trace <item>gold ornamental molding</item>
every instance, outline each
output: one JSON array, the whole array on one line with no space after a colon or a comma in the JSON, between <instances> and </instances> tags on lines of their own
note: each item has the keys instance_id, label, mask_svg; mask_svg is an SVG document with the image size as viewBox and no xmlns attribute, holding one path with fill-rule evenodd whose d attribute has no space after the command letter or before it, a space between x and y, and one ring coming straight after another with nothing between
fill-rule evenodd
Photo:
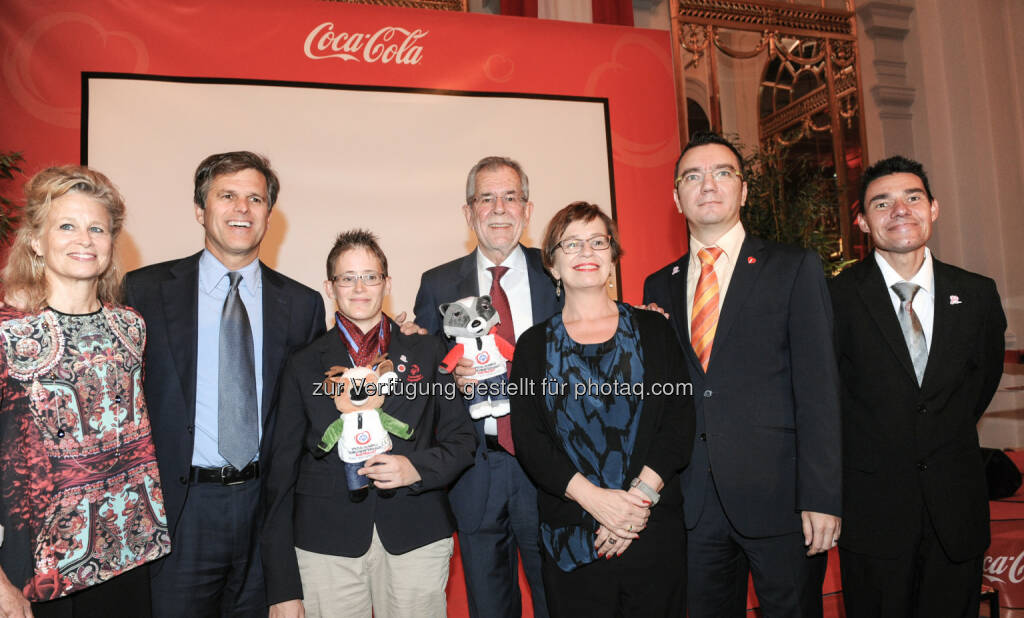
<instances>
[{"instance_id":1,"label":"gold ornamental molding","mask_svg":"<svg viewBox=\"0 0 1024 618\"><path fill-rule=\"evenodd\" d=\"M734 0L677 0L677 18L680 22L721 26L753 31L774 30L783 33L816 36L824 36L854 40L853 12L824 9L803 5Z\"/></svg>"},{"instance_id":2,"label":"gold ornamental molding","mask_svg":"<svg viewBox=\"0 0 1024 618\"><path fill-rule=\"evenodd\" d=\"M384 6L440 10L453 11L467 11L467 0L323 0L331 2Z\"/></svg>"}]
</instances>

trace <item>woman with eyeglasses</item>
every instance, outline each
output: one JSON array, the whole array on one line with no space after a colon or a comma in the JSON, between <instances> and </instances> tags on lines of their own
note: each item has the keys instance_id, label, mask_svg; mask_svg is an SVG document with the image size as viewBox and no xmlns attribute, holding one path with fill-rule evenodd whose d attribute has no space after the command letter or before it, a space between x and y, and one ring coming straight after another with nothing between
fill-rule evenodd
<instances>
[{"instance_id":1,"label":"woman with eyeglasses","mask_svg":"<svg viewBox=\"0 0 1024 618\"><path fill-rule=\"evenodd\" d=\"M42 170L27 183L24 215L2 274L6 305L0 311L0 520L2 531L0 550L0 615L19 617L149 617L151 608L148 563L170 552L170 543L153 440L142 385L142 357L146 339L145 323L134 310L119 305L120 276L114 262L115 247L125 216L124 200L107 177L86 167L70 166Z\"/></svg>"},{"instance_id":2,"label":"woman with eyeglasses","mask_svg":"<svg viewBox=\"0 0 1024 618\"><path fill-rule=\"evenodd\" d=\"M437 370L448 349L438 337L405 334L381 309L391 286L387 259L372 232L354 229L339 235L327 258L326 294L336 303L335 327L289 358L282 377L278 416L273 430L264 490L265 518L260 544L271 618L334 617L445 618L445 591L453 548L453 522L446 489L474 461L476 435L451 377ZM372 482L372 488L355 491L351 472ZM380 389L385 375L392 372L395 382L385 391ZM379 415L351 413L376 409ZM357 457L359 448L372 458ZM339 411L347 414L339 427Z\"/></svg>"},{"instance_id":3,"label":"woman with eyeglasses","mask_svg":"<svg viewBox=\"0 0 1024 618\"><path fill-rule=\"evenodd\" d=\"M510 382L527 385L512 401L512 428L518 460L538 486L544 581L551 616L680 616L685 614L686 548L679 474L689 460L695 424L684 359L669 323L662 315L615 302L607 294L621 253L616 224L595 205L576 201L557 213L547 227L542 250L544 263L565 295L564 311L524 332L517 343Z\"/></svg>"}]
</instances>

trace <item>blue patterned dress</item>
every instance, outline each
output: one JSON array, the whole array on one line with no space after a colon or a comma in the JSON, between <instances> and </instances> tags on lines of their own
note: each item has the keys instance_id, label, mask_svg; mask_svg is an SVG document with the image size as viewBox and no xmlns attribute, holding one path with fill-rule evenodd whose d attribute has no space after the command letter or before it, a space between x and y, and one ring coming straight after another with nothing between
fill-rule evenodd
<instances>
[{"instance_id":1,"label":"blue patterned dress","mask_svg":"<svg viewBox=\"0 0 1024 618\"><path fill-rule=\"evenodd\" d=\"M545 389L547 409L554 413L557 435L565 451L580 473L597 486L610 489L628 489L628 475L643 409L642 387L644 374L643 357L637 325L627 306L618 303L619 321L615 334L606 342L595 344L579 344L570 337L559 313L549 321L546 334L545 375L551 387ZM594 537L599 526L592 516L584 512L584 525L555 527L545 522L541 523L541 539L547 552L564 572L597 560Z\"/></svg>"}]
</instances>

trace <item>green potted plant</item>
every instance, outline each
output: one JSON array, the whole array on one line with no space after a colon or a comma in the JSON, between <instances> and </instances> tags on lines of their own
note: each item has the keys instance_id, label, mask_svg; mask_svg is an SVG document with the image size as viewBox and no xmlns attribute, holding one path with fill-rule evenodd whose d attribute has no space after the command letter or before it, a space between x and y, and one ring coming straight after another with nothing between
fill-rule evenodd
<instances>
[{"instance_id":1,"label":"green potted plant","mask_svg":"<svg viewBox=\"0 0 1024 618\"><path fill-rule=\"evenodd\" d=\"M835 179L824 174L822 168L814 163L810 157L794 153L790 147L773 141L744 157L745 178L748 188L746 205L741 211L741 219L746 231L756 236L782 243L796 245L816 251L820 256L827 275L833 276L855 261L842 259L841 239L836 208L840 188ZM749 150L738 145L742 152Z\"/></svg>"}]
</instances>

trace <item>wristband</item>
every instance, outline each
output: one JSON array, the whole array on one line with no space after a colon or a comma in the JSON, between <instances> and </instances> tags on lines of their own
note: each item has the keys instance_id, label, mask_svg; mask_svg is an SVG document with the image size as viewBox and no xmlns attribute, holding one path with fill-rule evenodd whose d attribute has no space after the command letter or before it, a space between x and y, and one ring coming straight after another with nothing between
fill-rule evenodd
<instances>
[{"instance_id":1,"label":"wristband","mask_svg":"<svg viewBox=\"0 0 1024 618\"><path fill-rule=\"evenodd\" d=\"M630 486L637 489L651 501L651 506L656 505L660 499L660 494L644 482L638 477L636 477L631 481Z\"/></svg>"}]
</instances>

